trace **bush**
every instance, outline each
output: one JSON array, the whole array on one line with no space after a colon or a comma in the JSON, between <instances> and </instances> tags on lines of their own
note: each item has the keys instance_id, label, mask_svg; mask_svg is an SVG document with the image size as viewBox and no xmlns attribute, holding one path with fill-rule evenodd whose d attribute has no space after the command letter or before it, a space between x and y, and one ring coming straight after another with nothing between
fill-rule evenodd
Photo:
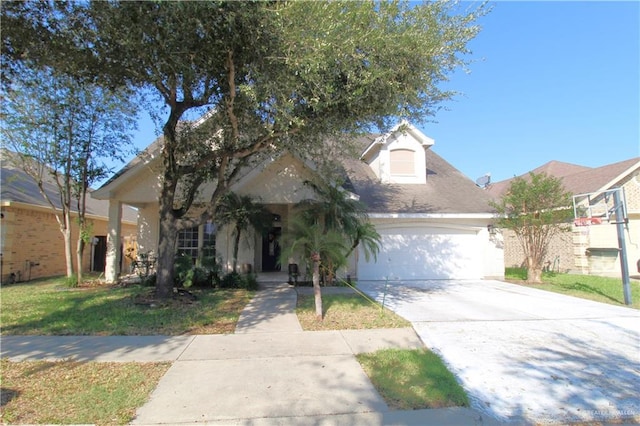
<instances>
[{"instance_id":1,"label":"bush","mask_svg":"<svg viewBox=\"0 0 640 426\"><path fill-rule=\"evenodd\" d=\"M69 288L77 288L78 286L78 281L77 276L75 273L68 277L65 277L64 280L64 286L68 287Z\"/></svg>"},{"instance_id":2,"label":"bush","mask_svg":"<svg viewBox=\"0 0 640 426\"><path fill-rule=\"evenodd\" d=\"M193 263L192 258L183 253L175 256L174 267L174 284L178 287L190 287L192 282L193 274Z\"/></svg>"},{"instance_id":3,"label":"bush","mask_svg":"<svg viewBox=\"0 0 640 426\"><path fill-rule=\"evenodd\" d=\"M238 272L232 271L223 276L220 282L220 288L239 288L240 283L242 280L242 276Z\"/></svg>"},{"instance_id":4,"label":"bush","mask_svg":"<svg viewBox=\"0 0 640 426\"><path fill-rule=\"evenodd\" d=\"M191 273L188 277L188 281L185 283L185 287L191 286L201 288L211 288L213 285L213 272L203 267L196 267L191 269ZM189 283L189 285L186 284Z\"/></svg>"},{"instance_id":5,"label":"bush","mask_svg":"<svg viewBox=\"0 0 640 426\"><path fill-rule=\"evenodd\" d=\"M155 287L157 278L157 275L155 273L144 276L141 277L141 284L142 286L151 287Z\"/></svg>"},{"instance_id":6,"label":"bush","mask_svg":"<svg viewBox=\"0 0 640 426\"><path fill-rule=\"evenodd\" d=\"M243 276L242 275L243 286L242 288L244 289L253 291L258 289L259 288L257 280L257 275L253 274L248 274Z\"/></svg>"},{"instance_id":7,"label":"bush","mask_svg":"<svg viewBox=\"0 0 640 426\"><path fill-rule=\"evenodd\" d=\"M220 281L220 288L232 288L250 290L257 290L258 288L257 276L253 274L242 275L237 272L228 272Z\"/></svg>"}]
</instances>

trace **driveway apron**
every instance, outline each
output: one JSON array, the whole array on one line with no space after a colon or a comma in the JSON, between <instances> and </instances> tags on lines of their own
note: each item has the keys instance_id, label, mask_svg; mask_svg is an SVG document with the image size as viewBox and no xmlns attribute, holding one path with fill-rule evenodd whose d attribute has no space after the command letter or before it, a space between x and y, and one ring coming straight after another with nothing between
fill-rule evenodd
<instances>
[{"instance_id":1,"label":"driveway apron","mask_svg":"<svg viewBox=\"0 0 640 426\"><path fill-rule=\"evenodd\" d=\"M472 407L501 421L562 424L577 421L640 421L640 312L633 309L604 304L498 281L478 281L361 282L358 287L410 321L426 346L440 354L471 396Z\"/></svg>"}]
</instances>

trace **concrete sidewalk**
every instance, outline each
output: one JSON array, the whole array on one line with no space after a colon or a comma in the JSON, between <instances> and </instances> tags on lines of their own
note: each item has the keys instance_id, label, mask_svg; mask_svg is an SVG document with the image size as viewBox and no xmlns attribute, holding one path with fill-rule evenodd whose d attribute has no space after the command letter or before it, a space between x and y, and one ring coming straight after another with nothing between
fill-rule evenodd
<instances>
[{"instance_id":1,"label":"concrete sidewalk","mask_svg":"<svg viewBox=\"0 0 640 426\"><path fill-rule=\"evenodd\" d=\"M132 424L141 425L175 424L252 425L487 425L499 423L472 409L458 408L406 411L391 411L355 359L355 355L385 348L420 348L425 346L412 328L392 329L303 332L295 314L296 289L285 284L278 284L259 292L241 314L235 335L90 337L3 336L1 350L2 356L13 360L70 358L89 361L173 361L172 365L160 382L145 405L139 408Z\"/></svg>"}]
</instances>

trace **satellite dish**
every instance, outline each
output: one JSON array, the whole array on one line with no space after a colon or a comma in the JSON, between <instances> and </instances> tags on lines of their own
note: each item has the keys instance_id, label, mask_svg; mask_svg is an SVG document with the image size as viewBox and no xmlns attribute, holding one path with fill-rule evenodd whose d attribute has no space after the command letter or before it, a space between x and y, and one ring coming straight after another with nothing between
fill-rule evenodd
<instances>
[{"instance_id":1,"label":"satellite dish","mask_svg":"<svg viewBox=\"0 0 640 426\"><path fill-rule=\"evenodd\" d=\"M491 180L491 175L492 174L488 173L483 176L477 179L476 179L475 183L480 187L485 188L490 184Z\"/></svg>"}]
</instances>

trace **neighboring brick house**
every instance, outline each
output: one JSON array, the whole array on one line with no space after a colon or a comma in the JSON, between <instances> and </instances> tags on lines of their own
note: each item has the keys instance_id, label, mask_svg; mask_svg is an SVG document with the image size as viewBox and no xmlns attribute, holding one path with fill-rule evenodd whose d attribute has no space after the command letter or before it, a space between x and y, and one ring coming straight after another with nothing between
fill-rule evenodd
<instances>
[{"instance_id":1,"label":"neighboring brick house","mask_svg":"<svg viewBox=\"0 0 640 426\"><path fill-rule=\"evenodd\" d=\"M561 179L566 190L575 195L590 193L598 193L615 188L622 188L626 201L628 223L625 232L625 237L630 275L638 274L637 264L640 260L640 157L627 160L595 168L554 161L552 161L531 171L536 174L544 173ZM616 226L604 217L591 221L575 221L571 231L559 235L550 242L546 262L549 268L563 272L611 276L621 276ZM503 230L505 263L505 267L516 267L524 264L524 256L521 246L512 231ZM494 199L500 198L508 189L513 179L508 179L491 185L486 189ZM594 217L605 212L604 211L593 213ZM529 173L521 176L526 177Z\"/></svg>"},{"instance_id":2,"label":"neighboring brick house","mask_svg":"<svg viewBox=\"0 0 640 426\"><path fill-rule=\"evenodd\" d=\"M66 271L63 237L51 208L40 193L36 184L26 173L10 161L12 153L6 150L1 150L2 156L0 206L0 275L2 283L25 281L36 278L63 275ZM87 197L87 217L92 224L92 244L86 247L83 260L84 271L94 271L103 272L105 267L108 203ZM122 249L136 248L137 212L129 208L123 211L122 230ZM58 200L56 186L50 182L44 185L52 200ZM73 259L75 268L75 251L78 231L74 221L72 228ZM124 256L122 268L128 268L129 260Z\"/></svg>"}]
</instances>

